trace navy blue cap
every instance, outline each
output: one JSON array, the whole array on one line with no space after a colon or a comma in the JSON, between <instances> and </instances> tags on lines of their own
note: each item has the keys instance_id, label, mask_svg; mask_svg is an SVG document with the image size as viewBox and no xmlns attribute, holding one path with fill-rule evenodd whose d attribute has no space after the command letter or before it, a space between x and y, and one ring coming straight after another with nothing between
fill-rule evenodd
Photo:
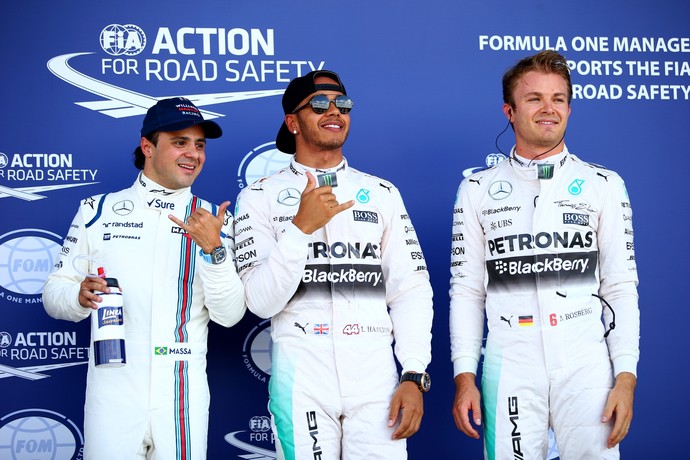
<instances>
[{"instance_id":1,"label":"navy blue cap","mask_svg":"<svg viewBox=\"0 0 690 460\"><path fill-rule=\"evenodd\" d=\"M204 131L205 137L211 139L222 137L222 130L218 124L212 121L205 121L198 108L188 99L181 97L175 97L173 98L160 100L148 110L141 129L141 136L144 137L151 133L156 131L163 132L167 132L183 130L191 126L200 125Z\"/></svg>"}]
</instances>

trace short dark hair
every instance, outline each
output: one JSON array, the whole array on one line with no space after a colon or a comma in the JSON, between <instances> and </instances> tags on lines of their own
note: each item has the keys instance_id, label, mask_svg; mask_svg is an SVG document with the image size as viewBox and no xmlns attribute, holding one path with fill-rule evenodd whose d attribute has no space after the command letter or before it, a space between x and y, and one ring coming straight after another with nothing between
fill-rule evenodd
<instances>
[{"instance_id":1,"label":"short dark hair","mask_svg":"<svg viewBox=\"0 0 690 460\"><path fill-rule=\"evenodd\" d=\"M138 146L133 153L134 159L134 164L137 169L143 170L146 158L140 146ZM143 136L148 140L156 147L158 141L159 135L159 131L155 131Z\"/></svg>"},{"instance_id":2,"label":"short dark hair","mask_svg":"<svg viewBox=\"0 0 690 460\"><path fill-rule=\"evenodd\" d=\"M570 76L570 70L565 57L552 50L544 50L535 55L527 57L521 60L504 74L502 79L503 91L503 101L514 108L515 104L513 96L513 92L518 83L518 80L525 74L531 71L536 71L546 73L552 73L560 75L567 83L567 97L569 106L572 99L572 86Z\"/></svg>"}]
</instances>

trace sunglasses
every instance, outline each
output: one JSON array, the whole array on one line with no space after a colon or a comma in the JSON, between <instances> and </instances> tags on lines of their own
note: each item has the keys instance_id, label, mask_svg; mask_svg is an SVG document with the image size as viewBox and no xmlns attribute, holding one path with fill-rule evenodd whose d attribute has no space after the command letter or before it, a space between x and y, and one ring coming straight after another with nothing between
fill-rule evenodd
<instances>
[{"instance_id":1,"label":"sunglasses","mask_svg":"<svg viewBox=\"0 0 690 460\"><path fill-rule=\"evenodd\" d=\"M328 111L331 102L339 109L340 113L345 114L349 113L353 106L354 102L347 96L341 95L332 100L325 95L315 95L305 104L295 109L292 113L294 114L307 107L307 106L311 106L312 110L317 114L322 114Z\"/></svg>"}]
</instances>

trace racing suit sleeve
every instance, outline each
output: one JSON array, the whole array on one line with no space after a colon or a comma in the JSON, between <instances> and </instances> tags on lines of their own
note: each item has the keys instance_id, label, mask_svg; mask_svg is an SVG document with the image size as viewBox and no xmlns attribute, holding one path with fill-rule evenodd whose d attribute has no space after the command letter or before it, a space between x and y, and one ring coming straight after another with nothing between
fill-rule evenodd
<instances>
[{"instance_id":1,"label":"racing suit sleeve","mask_svg":"<svg viewBox=\"0 0 690 460\"><path fill-rule=\"evenodd\" d=\"M269 318L280 312L287 304L299 286L308 255L308 244L311 240L311 235L305 234L294 225L288 224L282 233L276 235L273 228L269 205L265 191L250 187L241 192L237 199L235 216L243 216L242 224L236 224L237 259L238 271L244 286L245 299L249 310L261 318Z\"/></svg>"},{"instance_id":2,"label":"racing suit sleeve","mask_svg":"<svg viewBox=\"0 0 690 460\"><path fill-rule=\"evenodd\" d=\"M237 273L235 265L233 217L230 213L226 211L226 221L221 230L221 240L227 251L227 256L225 261L219 264L204 262L199 264L199 275L202 281L205 305L209 312L209 316L211 320L225 327L229 327L239 322L246 312L246 306L244 300L244 287Z\"/></svg>"},{"instance_id":3,"label":"racing suit sleeve","mask_svg":"<svg viewBox=\"0 0 690 460\"><path fill-rule=\"evenodd\" d=\"M60 252L53 270L49 275L44 286L42 297L44 308L51 317L77 322L90 316L92 309L83 307L79 303L79 297L80 283L84 280L85 276L79 273L95 273L95 269L87 259L77 258L79 254L89 254L89 246L82 212L78 211L73 220Z\"/></svg>"},{"instance_id":4,"label":"racing suit sleeve","mask_svg":"<svg viewBox=\"0 0 690 460\"><path fill-rule=\"evenodd\" d=\"M431 331L433 316L433 295L425 260L413 226L398 190L392 186L391 193L392 210L387 217L387 225L382 236L381 250L382 254L382 268L386 285L386 299L393 327L395 342L395 355L405 371L423 372L431 361Z\"/></svg>"},{"instance_id":5,"label":"racing suit sleeve","mask_svg":"<svg viewBox=\"0 0 690 460\"><path fill-rule=\"evenodd\" d=\"M486 294L485 273L485 239L484 232L476 213L476 206L472 201L471 188L475 185L465 180L460 183L453 212L450 278L450 325L451 358L454 369L454 376L466 372L477 374L484 332L484 314Z\"/></svg>"},{"instance_id":6,"label":"racing suit sleeve","mask_svg":"<svg viewBox=\"0 0 690 460\"><path fill-rule=\"evenodd\" d=\"M638 281L634 251L632 223L632 209L623 180L616 173L608 176L608 189L599 218L598 234L600 288L598 294L607 301L615 313L615 328L608 335L607 342L616 377L621 372L629 372L635 375L639 356L639 344L640 322L637 288ZM604 308L605 325L609 328L614 316L610 309Z\"/></svg>"}]
</instances>

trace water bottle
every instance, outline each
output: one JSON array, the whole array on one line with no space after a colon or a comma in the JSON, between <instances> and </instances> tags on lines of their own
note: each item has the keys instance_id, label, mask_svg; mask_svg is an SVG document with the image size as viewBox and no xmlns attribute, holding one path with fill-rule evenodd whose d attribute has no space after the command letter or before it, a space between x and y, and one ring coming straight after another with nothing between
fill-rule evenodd
<instances>
[{"instance_id":1,"label":"water bottle","mask_svg":"<svg viewBox=\"0 0 690 460\"><path fill-rule=\"evenodd\" d=\"M110 293L96 292L102 298L102 302L98 304L98 309L91 313L95 365L99 367L118 367L126 365L124 320L123 299L117 278L103 277L110 289Z\"/></svg>"}]
</instances>

